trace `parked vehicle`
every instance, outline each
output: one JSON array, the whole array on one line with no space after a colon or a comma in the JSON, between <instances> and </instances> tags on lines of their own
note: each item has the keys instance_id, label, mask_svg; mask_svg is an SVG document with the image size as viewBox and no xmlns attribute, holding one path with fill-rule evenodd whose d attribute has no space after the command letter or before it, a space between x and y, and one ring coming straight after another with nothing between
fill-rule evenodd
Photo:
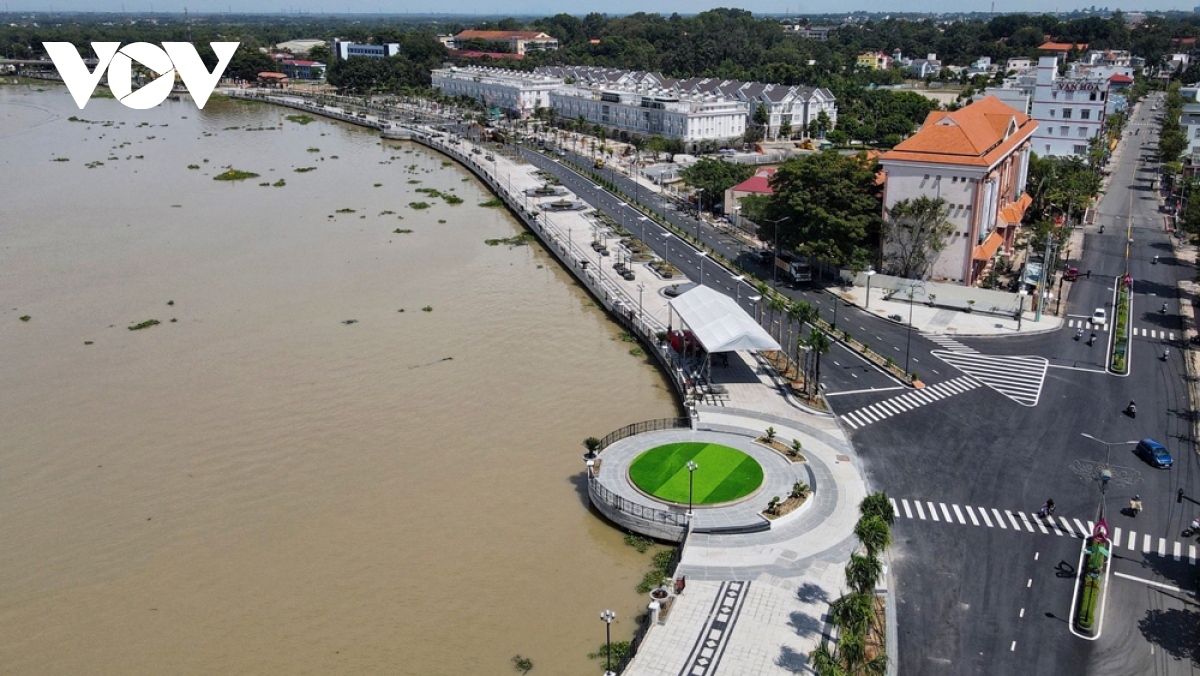
<instances>
[{"instance_id":1,"label":"parked vehicle","mask_svg":"<svg viewBox=\"0 0 1200 676\"><path fill-rule=\"evenodd\" d=\"M776 266L785 276L787 279L796 284L804 282L808 282L812 281L811 267L807 259L788 253L784 253L777 256L775 260Z\"/></svg>"},{"instance_id":2,"label":"parked vehicle","mask_svg":"<svg viewBox=\"0 0 1200 676\"><path fill-rule=\"evenodd\" d=\"M1106 310L1102 308L1096 308L1091 318L1091 323L1095 325L1101 325L1106 324L1107 321Z\"/></svg>"},{"instance_id":3,"label":"parked vehicle","mask_svg":"<svg viewBox=\"0 0 1200 676\"><path fill-rule=\"evenodd\" d=\"M1150 438L1145 438L1140 441L1135 449L1135 454L1151 465L1157 468L1170 468L1173 464L1173 459L1165 447L1158 442Z\"/></svg>"},{"instance_id":4,"label":"parked vehicle","mask_svg":"<svg viewBox=\"0 0 1200 676\"><path fill-rule=\"evenodd\" d=\"M594 168L597 169L603 169L605 165L604 160L600 159L596 159L594 163Z\"/></svg>"},{"instance_id":5,"label":"parked vehicle","mask_svg":"<svg viewBox=\"0 0 1200 676\"><path fill-rule=\"evenodd\" d=\"M1079 271L1077 267L1073 266L1067 268L1063 275L1063 279L1066 281L1076 281L1079 276Z\"/></svg>"}]
</instances>

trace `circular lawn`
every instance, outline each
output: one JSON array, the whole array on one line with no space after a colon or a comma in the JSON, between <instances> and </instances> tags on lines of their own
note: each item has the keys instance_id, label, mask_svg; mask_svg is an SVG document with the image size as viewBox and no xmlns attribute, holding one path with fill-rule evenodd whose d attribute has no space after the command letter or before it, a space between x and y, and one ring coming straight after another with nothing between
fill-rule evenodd
<instances>
[{"instance_id":1,"label":"circular lawn","mask_svg":"<svg viewBox=\"0 0 1200 676\"><path fill-rule=\"evenodd\" d=\"M761 486L764 472L758 462L744 452L722 445L703 442L679 442L656 447L644 452L633 461L629 469L630 480L643 492L663 500L687 505L689 498L689 473L686 464L693 460L698 466L694 473L693 503L698 505L726 503L751 494Z\"/></svg>"}]
</instances>

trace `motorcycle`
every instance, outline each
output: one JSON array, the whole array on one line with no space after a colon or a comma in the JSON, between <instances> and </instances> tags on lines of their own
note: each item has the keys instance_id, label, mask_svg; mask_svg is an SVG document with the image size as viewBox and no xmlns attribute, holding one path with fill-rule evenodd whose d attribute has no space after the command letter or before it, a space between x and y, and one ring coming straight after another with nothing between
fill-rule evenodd
<instances>
[{"instance_id":1,"label":"motorcycle","mask_svg":"<svg viewBox=\"0 0 1200 676\"><path fill-rule=\"evenodd\" d=\"M1136 414L1137 410L1136 405L1131 402L1124 412L1132 418L1136 418Z\"/></svg>"},{"instance_id":2,"label":"motorcycle","mask_svg":"<svg viewBox=\"0 0 1200 676\"><path fill-rule=\"evenodd\" d=\"M1076 333L1075 336L1075 340L1078 341L1082 339L1083 332L1083 328L1079 328Z\"/></svg>"}]
</instances>

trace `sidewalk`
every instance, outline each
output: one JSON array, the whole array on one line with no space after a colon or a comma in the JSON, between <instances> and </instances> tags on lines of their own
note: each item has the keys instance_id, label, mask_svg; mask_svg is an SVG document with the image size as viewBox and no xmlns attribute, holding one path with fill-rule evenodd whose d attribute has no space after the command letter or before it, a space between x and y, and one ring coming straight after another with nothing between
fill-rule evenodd
<instances>
[{"instance_id":1,"label":"sidewalk","mask_svg":"<svg viewBox=\"0 0 1200 676\"><path fill-rule=\"evenodd\" d=\"M1053 331L1062 327L1063 319L1046 313L1037 321L1035 312L1026 310L1020 321L1012 317L991 315L980 312L965 312L949 309L932 307L919 303L911 304L906 301L885 300L886 289L871 288L867 312L883 318L899 315L901 319L898 324L908 324L911 316L912 326L921 333L966 336L997 336L1030 335ZM862 308L866 297L866 288L862 286L851 286L848 290L828 289L830 293L855 306Z\"/></svg>"}]
</instances>

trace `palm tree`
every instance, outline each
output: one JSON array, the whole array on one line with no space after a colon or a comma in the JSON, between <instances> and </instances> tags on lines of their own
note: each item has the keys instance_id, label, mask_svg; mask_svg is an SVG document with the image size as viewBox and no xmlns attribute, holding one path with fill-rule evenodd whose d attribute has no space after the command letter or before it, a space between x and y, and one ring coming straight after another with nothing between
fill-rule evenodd
<instances>
[{"instance_id":1,"label":"palm tree","mask_svg":"<svg viewBox=\"0 0 1200 676\"><path fill-rule=\"evenodd\" d=\"M788 321L788 329L787 340L784 344L789 347L786 348L789 367L794 360L798 367L798 353L793 361L791 346L798 346L793 339L793 334L794 328L798 323L802 332L803 326L801 317L802 311L800 306L804 301L799 301L795 303L788 303L785 311Z\"/></svg>"},{"instance_id":2,"label":"palm tree","mask_svg":"<svg viewBox=\"0 0 1200 676\"><path fill-rule=\"evenodd\" d=\"M862 517L876 516L880 518L890 526L894 524L896 515L891 503L884 492L875 492L863 499L860 505L860 513Z\"/></svg>"},{"instance_id":3,"label":"palm tree","mask_svg":"<svg viewBox=\"0 0 1200 676\"><path fill-rule=\"evenodd\" d=\"M868 516L860 519L855 526L855 534L866 549L870 556L877 557L891 544L891 535L889 526L883 519L877 516Z\"/></svg>"},{"instance_id":4,"label":"palm tree","mask_svg":"<svg viewBox=\"0 0 1200 676\"><path fill-rule=\"evenodd\" d=\"M847 676L847 673L835 656L827 640L822 640L821 644L809 654L810 664L815 673L819 676Z\"/></svg>"},{"instance_id":5,"label":"palm tree","mask_svg":"<svg viewBox=\"0 0 1200 676\"><path fill-rule=\"evenodd\" d=\"M787 302L782 296L775 296L770 299L769 308L771 312L771 327L773 327L777 313L781 315L787 310ZM782 342L782 335L781 335L776 339ZM780 334L782 334L782 324L780 325Z\"/></svg>"},{"instance_id":6,"label":"palm tree","mask_svg":"<svg viewBox=\"0 0 1200 676\"><path fill-rule=\"evenodd\" d=\"M807 343L809 347L815 355L814 364L813 393L817 394L820 378L820 369L821 355L828 353L831 346L830 342L824 331L818 328L814 328L809 334Z\"/></svg>"},{"instance_id":7,"label":"palm tree","mask_svg":"<svg viewBox=\"0 0 1200 676\"><path fill-rule=\"evenodd\" d=\"M602 441L595 437L588 437L583 442L583 444L587 450L589 457L594 457L599 449Z\"/></svg>"},{"instance_id":8,"label":"palm tree","mask_svg":"<svg viewBox=\"0 0 1200 676\"><path fill-rule=\"evenodd\" d=\"M772 288L766 283L762 281L757 281L755 284L755 288L761 300L756 303L756 308L763 307L766 305L761 301L768 299ZM755 317L761 323L762 317Z\"/></svg>"},{"instance_id":9,"label":"palm tree","mask_svg":"<svg viewBox=\"0 0 1200 676\"><path fill-rule=\"evenodd\" d=\"M853 554L845 570L847 583L859 594L872 593L882 573L882 563L876 557Z\"/></svg>"},{"instance_id":10,"label":"palm tree","mask_svg":"<svg viewBox=\"0 0 1200 676\"><path fill-rule=\"evenodd\" d=\"M866 633L872 619L874 610L874 597L873 593L864 594L860 593L852 593L841 597L830 604L830 615L833 623L841 629L838 654L848 666L853 665L846 650L845 639L851 635L862 635Z\"/></svg>"}]
</instances>

